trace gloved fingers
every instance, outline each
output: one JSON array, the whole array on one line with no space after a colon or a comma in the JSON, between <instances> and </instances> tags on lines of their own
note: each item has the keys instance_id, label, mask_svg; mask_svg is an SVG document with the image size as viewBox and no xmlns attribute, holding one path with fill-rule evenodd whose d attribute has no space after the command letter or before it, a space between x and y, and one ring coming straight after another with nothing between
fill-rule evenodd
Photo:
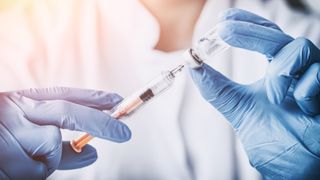
<instances>
[{"instance_id":1,"label":"gloved fingers","mask_svg":"<svg viewBox=\"0 0 320 180\"><path fill-rule=\"evenodd\" d=\"M270 28L277 30L282 31L279 26L272 22L260 16L245 10L234 8L230 8L224 11L219 14L219 22L226 21L241 21L251 23L262 26Z\"/></svg>"},{"instance_id":2,"label":"gloved fingers","mask_svg":"<svg viewBox=\"0 0 320 180\"><path fill-rule=\"evenodd\" d=\"M59 169L62 170L81 168L90 165L95 162L97 158L97 154L96 149L89 145L84 146L81 153L77 153L71 148L70 143L71 142L63 142L62 145L62 155L58 170Z\"/></svg>"},{"instance_id":3,"label":"gloved fingers","mask_svg":"<svg viewBox=\"0 0 320 180\"><path fill-rule=\"evenodd\" d=\"M48 172L47 175L48 176L55 171L58 167L60 162L62 151L62 139L60 131L57 127L53 126L38 126L38 128L36 128L30 129L35 136L35 134L42 135L37 137L36 138L28 136L26 132L26 138L28 138L31 140L19 141L23 144L30 143L25 146L30 146L31 143L34 146L31 153L28 151L34 159L43 162L47 167ZM34 142L29 142L32 140Z\"/></svg>"},{"instance_id":4,"label":"gloved fingers","mask_svg":"<svg viewBox=\"0 0 320 180\"><path fill-rule=\"evenodd\" d=\"M320 114L320 96L319 98L320 92L320 63L313 63L308 69L301 77L298 81L295 87L294 93L293 94L296 101L300 108L307 114L312 116Z\"/></svg>"},{"instance_id":5,"label":"gloved fingers","mask_svg":"<svg viewBox=\"0 0 320 180\"><path fill-rule=\"evenodd\" d=\"M61 100L41 101L36 101L14 93L11 93L10 96L15 102L22 110L25 114L27 119L36 124L41 125L54 125L60 128L82 131L86 132L94 136L102 138L117 142L123 142L129 140L131 136L131 133L128 127L123 123L113 118L109 115L99 110L66 101Z\"/></svg>"},{"instance_id":6,"label":"gloved fingers","mask_svg":"<svg viewBox=\"0 0 320 180\"><path fill-rule=\"evenodd\" d=\"M45 179L47 176L47 169L45 165L41 162L33 160L25 151L7 129L0 123L0 145L1 149L0 158L0 167L2 174L8 177L8 179Z\"/></svg>"},{"instance_id":7,"label":"gloved fingers","mask_svg":"<svg viewBox=\"0 0 320 180\"><path fill-rule=\"evenodd\" d=\"M232 46L254 51L261 53L267 56L268 60L272 60L274 56L278 53L280 49L293 40L293 38L279 30L275 29L271 27L267 27L262 25L256 24L249 22L228 20L221 22L217 25L218 32L221 38L228 44Z\"/></svg>"},{"instance_id":8,"label":"gloved fingers","mask_svg":"<svg viewBox=\"0 0 320 180\"><path fill-rule=\"evenodd\" d=\"M281 103L286 96L289 88L293 81L300 78L301 73L302 75L307 68L313 63L317 62L320 58L320 52L318 48L310 41L306 39L302 38L298 38L286 46L282 49L280 51L271 63L270 63L267 71L265 84L266 88L267 95L270 102L277 104Z\"/></svg>"},{"instance_id":9,"label":"gloved fingers","mask_svg":"<svg viewBox=\"0 0 320 180\"><path fill-rule=\"evenodd\" d=\"M86 89L82 89L63 87L53 87L51 88L34 88L18 91L16 92L18 93L29 98L36 100L63 100L90 107L97 109L104 110L109 110L121 101L122 101L122 97L117 94L113 93L109 93L102 91L90 90Z\"/></svg>"},{"instance_id":10,"label":"gloved fingers","mask_svg":"<svg viewBox=\"0 0 320 180\"><path fill-rule=\"evenodd\" d=\"M11 179L7 176L9 175L6 175L0 168L0 179L3 180L9 180Z\"/></svg>"},{"instance_id":11,"label":"gloved fingers","mask_svg":"<svg viewBox=\"0 0 320 180\"><path fill-rule=\"evenodd\" d=\"M20 117L23 123L23 129L19 128L11 132L15 137L22 147L27 153L30 156L34 159L43 162L46 166L48 171L47 175L50 175L53 171L57 169L61 156L61 146L62 140L60 130L55 126L39 126L34 124L23 117Z\"/></svg>"},{"instance_id":12,"label":"gloved fingers","mask_svg":"<svg viewBox=\"0 0 320 180\"><path fill-rule=\"evenodd\" d=\"M249 112L249 107L252 103L254 92L250 92L250 88L238 84L230 80L206 64L204 64L200 67L195 69L190 69L191 76L200 91L201 95L212 105L224 115L236 129L240 124L244 115Z\"/></svg>"}]
</instances>

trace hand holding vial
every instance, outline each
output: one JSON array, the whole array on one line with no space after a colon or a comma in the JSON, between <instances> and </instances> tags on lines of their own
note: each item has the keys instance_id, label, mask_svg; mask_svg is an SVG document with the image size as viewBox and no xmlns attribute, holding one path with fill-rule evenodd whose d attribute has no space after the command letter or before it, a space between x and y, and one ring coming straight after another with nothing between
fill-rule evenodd
<instances>
[{"instance_id":1,"label":"hand holding vial","mask_svg":"<svg viewBox=\"0 0 320 180\"><path fill-rule=\"evenodd\" d=\"M265 76L261 79L251 84L240 84L233 81L206 64L190 70L191 75L203 98L221 113L235 130L243 145L252 166L256 168L262 175L264 179L320 179L320 173L320 138L319 134L320 126L320 107L319 96L320 88L319 81L320 67L319 63L320 51L310 40L303 38L295 39L285 33L274 23L255 14L240 9L231 9L226 11L220 23L219 32L222 39L231 46L259 52L265 55L269 61Z\"/></svg>"}]
</instances>

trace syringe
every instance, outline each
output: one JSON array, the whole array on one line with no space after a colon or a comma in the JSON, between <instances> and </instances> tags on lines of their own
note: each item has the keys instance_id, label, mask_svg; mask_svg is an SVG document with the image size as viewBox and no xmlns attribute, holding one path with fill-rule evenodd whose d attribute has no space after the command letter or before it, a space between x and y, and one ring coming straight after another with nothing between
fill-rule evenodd
<instances>
[{"instance_id":1,"label":"syringe","mask_svg":"<svg viewBox=\"0 0 320 180\"><path fill-rule=\"evenodd\" d=\"M149 83L143 88L130 96L126 98L111 110L111 116L116 119L120 119L127 116L131 115L136 110L141 107L148 101L153 98L157 96L161 93L168 89L173 83L177 73L181 71L183 69L184 65L179 65L179 66L170 71L165 71L163 72ZM94 138L94 137L89 134L85 134L75 140L70 141L71 146L75 152L79 153L83 150L82 149L88 142Z\"/></svg>"}]
</instances>

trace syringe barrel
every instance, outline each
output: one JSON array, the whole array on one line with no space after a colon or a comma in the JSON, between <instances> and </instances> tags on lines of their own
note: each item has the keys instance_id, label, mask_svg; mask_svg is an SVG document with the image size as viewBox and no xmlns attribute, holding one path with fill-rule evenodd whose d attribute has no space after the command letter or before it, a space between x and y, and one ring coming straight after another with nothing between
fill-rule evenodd
<instances>
[{"instance_id":1,"label":"syringe barrel","mask_svg":"<svg viewBox=\"0 0 320 180\"><path fill-rule=\"evenodd\" d=\"M127 116L131 115L134 112L148 101L166 90L173 84L174 80L174 75L169 72L171 71L165 71L151 81L144 87L135 93L130 96L126 98L111 110L111 114L117 115L118 119Z\"/></svg>"},{"instance_id":2,"label":"syringe barrel","mask_svg":"<svg viewBox=\"0 0 320 180\"><path fill-rule=\"evenodd\" d=\"M166 90L173 84L175 76L169 71L165 71L160 74L160 75L155 78L150 82L147 84L145 88L148 89L149 89L153 92L154 96L160 94Z\"/></svg>"}]
</instances>

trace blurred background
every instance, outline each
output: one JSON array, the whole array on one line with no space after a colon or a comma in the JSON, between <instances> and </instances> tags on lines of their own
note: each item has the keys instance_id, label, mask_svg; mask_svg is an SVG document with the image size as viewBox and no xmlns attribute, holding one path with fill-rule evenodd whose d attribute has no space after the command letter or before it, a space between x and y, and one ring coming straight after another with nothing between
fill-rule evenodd
<instances>
[{"instance_id":1,"label":"blurred background","mask_svg":"<svg viewBox=\"0 0 320 180\"><path fill-rule=\"evenodd\" d=\"M104 90L118 93L125 97L144 85L163 70L168 70L183 62L182 54L188 48L201 36L217 23L219 13L228 8L234 7L251 11L275 22L287 33L294 37L304 36L312 40L316 45L320 45L320 0L123 0L119 1L113 0L0 0L0 82L1 92L33 87L64 86ZM192 82L187 70L177 79L173 88L124 121L132 129L133 137L128 143L118 144L95 138L91 143L98 150L98 160L93 165L81 169L55 172L48 179L94 179L127 180L186 180L190 179L201 180L219 179L224 180L234 179L257 180L262 178L251 166L242 146L233 130L220 114L202 99ZM264 75L267 64L265 57L259 54L235 48L231 49L211 60L209 64L233 80L245 84L261 79ZM82 133L77 132L63 131L63 136L66 140L75 138Z\"/></svg>"}]
</instances>

